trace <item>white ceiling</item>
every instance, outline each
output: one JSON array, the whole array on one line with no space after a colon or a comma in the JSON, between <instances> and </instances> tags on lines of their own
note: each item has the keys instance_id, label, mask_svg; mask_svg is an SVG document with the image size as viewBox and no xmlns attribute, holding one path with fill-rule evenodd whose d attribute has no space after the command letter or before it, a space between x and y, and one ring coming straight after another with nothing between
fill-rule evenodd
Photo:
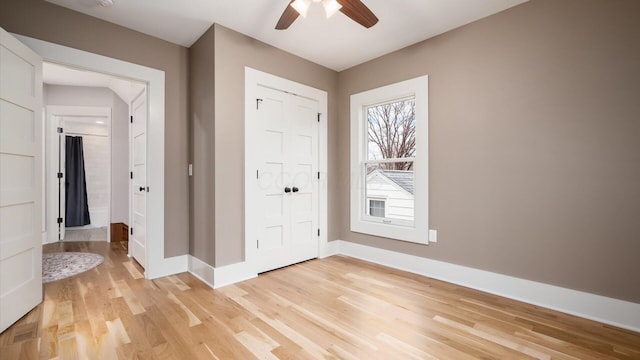
<instances>
[{"instance_id":1,"label":"white ceiling","mask_svg":"<svg viewBox=\"0 0 640 360\"><path fill-rule=\"evenodd\" d=\"M96 72L82 70L45 62L43 65L43 80L44 84L74 86L97 87L103 87L111 89L115 93L126 103L129 104L133 98L141 92L145 85L141 83L128 80Z\"/></svg>"},{"instance_id":2,"label":"white ceiling","mask_svg":"<svg viewBox=\"0 0 640 360\"><path fill-rule=\"evenodd\" d=\"M380 19L378 24L369 29L364 28L340 13L327 20L320 3L313 4L306 19L299 17L288 30L274 30L275 25L290 0L115 0L112 7L101 7L96 0L46 0L52 3L112 22L189 48L214 22L329 68L340 71L514 6L528 0L362 0Z\"/></svg>"}]
</instances>

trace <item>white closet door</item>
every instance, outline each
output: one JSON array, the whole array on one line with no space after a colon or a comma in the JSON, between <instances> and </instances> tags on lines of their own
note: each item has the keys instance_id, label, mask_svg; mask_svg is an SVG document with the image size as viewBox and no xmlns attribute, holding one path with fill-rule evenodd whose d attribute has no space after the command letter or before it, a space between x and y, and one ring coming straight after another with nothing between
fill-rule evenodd
<instances>
[{"instance_id":1,"label":"white closet door","mask_svg":"<svg viewBox=\"0 0 640 360\"><path fill-rule=\"evenodd\" d=\"M316 101L297 96L290 95L290 122L291 126L290 141L291 145L290 154L291 182L293 190L291 198L291 213L292 263L307 260L318 256L318 181L317 177L318 167L318 102Z\"/></svg>"},{"instance_id":2,"label":"white closet door","mask_svg":"<svg viewBox=\"0 0 640 360\"><path fill-rule=\"evenodd\" d=\"M316 176L318 168L318 143L317 102L280 91L259 86L258 95L261 100L258 105L257 140L254 151L249 155L260 158L257 176L258 197L255 201L256 211L261 215L257 217L258 237L256 241L258 272L264 272L313 258L318 257L318 182Z\"/></svg>"},{"instance_id":3,"label":"white closet door","mask_svg":"<svg viewBox=\"0 0 640 360\"><path fill-rule=\"evenodd\" d=\"M132 164L132 168L133 176L131 186L132 197L131 222L132 232L129 243L131 247L131 255L141 266L146 268L146 203L147 183L146 178L147 174L146 169L146 149L147 137L146 133L147 123L147 94L145 89L131 104L132 122L131 134Z\"/></svg>"},{"instance_id":4,"label":"white closet door","mask_svg":"<svg viewBox=\"0 0 640 360\"><path fill-rule=\"evenodd\" d=\"M38 55L0 28L0 331L3 331L42 301L42 245L41 240L42 218L42 166L42 59Z\"/></svg>"},{"instance_id":5,"label":"white closet door","mask_svg":"<svg viewBox=\"0 0 640 360\"><path fill-rule=\"evenodd\" d=\"M290 125L287 118L288 106L286 93L265 88L261 88L260 96L262 100L259 110L259 142L255 144L256 148L255 154L261 157L261 162L257 183L260 196L256 203L260 216L260 233L256 245L258 249L259 267L259 272L265 271L284 266L288 263L290 257L291 241L289 221L290 217L291 188L289 167L290 147L288 139L290 132Z\"/></svg>"}]
</instances>

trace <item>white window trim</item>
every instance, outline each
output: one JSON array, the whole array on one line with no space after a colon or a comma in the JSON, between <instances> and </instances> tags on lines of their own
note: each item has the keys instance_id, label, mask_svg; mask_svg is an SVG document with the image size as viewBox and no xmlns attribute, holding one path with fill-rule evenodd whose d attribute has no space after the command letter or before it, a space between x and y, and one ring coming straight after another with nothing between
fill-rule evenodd
<instances>
[{"instance_id":1,"label":"white window trim","mask_svg":"<svg viewBox=\"0 0 640 360\"><path fill-rule=\"evenodd\" d=\"M428 244L429 215L428 152L428 79L426 75L412 79L351 95L351 185L351 210L350 227L351 231L421 244ZM415 183L414 200L414 226L406 226L373 222L367 219L365 185L364 163L367 159L367 142L365 136L367 132L364 119L364 107L411 96L415 96L416 106L416 151L414 167L414 179Z\"/></svg>"}]
</instances>

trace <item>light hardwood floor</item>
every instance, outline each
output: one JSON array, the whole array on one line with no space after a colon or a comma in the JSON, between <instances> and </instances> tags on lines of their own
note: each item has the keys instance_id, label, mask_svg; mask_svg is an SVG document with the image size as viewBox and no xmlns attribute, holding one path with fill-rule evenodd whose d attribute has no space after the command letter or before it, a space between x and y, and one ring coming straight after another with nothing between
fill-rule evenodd
<instances>
[{"instance_id":1,"label":"light hardwood floor","mask_svg":"<svg viewBox=\"0 0 640 360\"><path fill-rule=\"evenodd\" d=\"M127 258L125 248L119 243L69 243L46 245L44 252L65 251L85 251L103 254L106 262L96 268L77 276L44 285L44 302L0 335L0 359L130 359L134 358L189 359L490 359L640 359L640 334L439 281L340 256L310 261L264 274L255 279L213 290L188 273L148 281L143 278L139 265Z\"/></svg>"}]
</instances>

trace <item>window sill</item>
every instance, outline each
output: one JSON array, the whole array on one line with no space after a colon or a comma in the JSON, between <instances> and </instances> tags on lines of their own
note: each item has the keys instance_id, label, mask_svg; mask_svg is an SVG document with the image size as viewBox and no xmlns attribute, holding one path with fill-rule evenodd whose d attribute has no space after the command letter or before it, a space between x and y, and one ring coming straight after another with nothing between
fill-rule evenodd
<instances>
[{"instance_id":1,"label":"window sill","mask_svg":"<svg viewBox=\"0 0 640 360\"><path fill-rule=\"evenodd\" d=\"M369 221L362 219L351 220L351 225L350 230L354 232L397 240L426 245L430 242L428 240L429 233L428 228L424 226L420 227L400 225L401 224L389 224L378 222Z\"/></svg>"}]
</instances>

